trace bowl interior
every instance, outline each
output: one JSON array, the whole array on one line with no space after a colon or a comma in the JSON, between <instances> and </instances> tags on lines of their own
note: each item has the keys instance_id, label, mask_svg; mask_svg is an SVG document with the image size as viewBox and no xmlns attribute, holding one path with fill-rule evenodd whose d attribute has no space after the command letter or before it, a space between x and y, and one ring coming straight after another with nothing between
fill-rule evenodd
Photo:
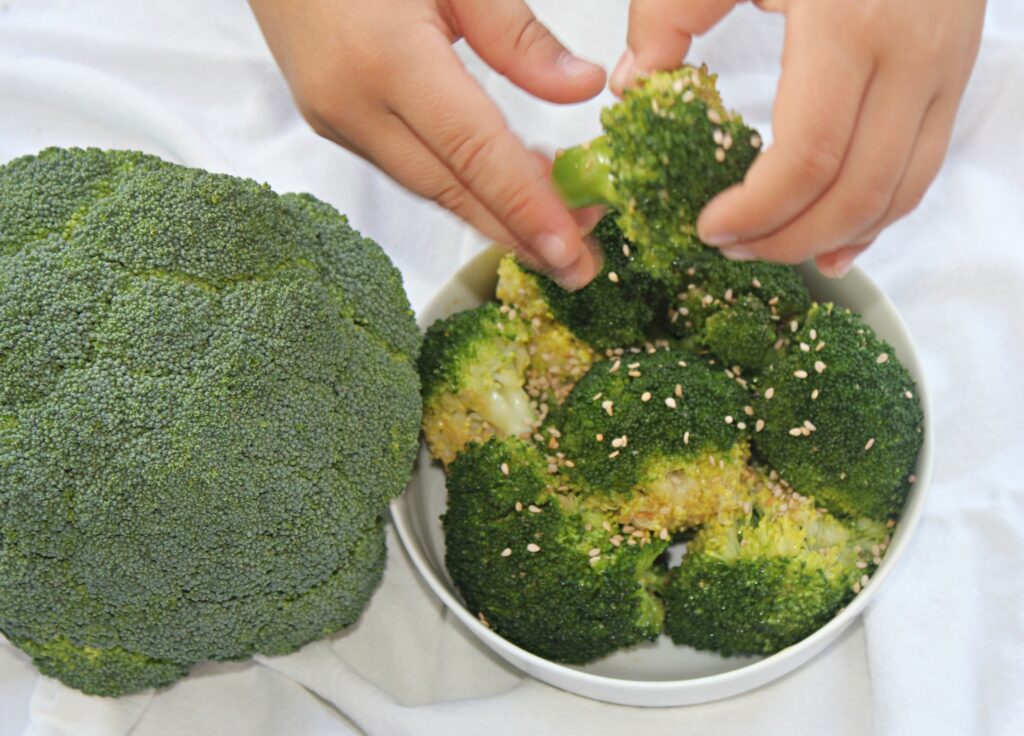
<instances>
[{"instance_id":1,"label":"bowl interior","mask_svg":"<svg viewBox=\"0 0 1024 736\"><path fill-rule=\"evenodd\" d=\"M444 565L445 542L440 518L447 504L444 472L422 448L408 491L391 506L398 532L416 567L443 602L484 642L507 660L543 680L586 696L635 705L672 705L709 700L753 688L798 666L834 639L859 613L897 561L920 516L930 466L931 440L930 413L916 351L893 305L867 277L855 268L842 280L825 279L810 265L797 267L816 301L831 301L859 312L867 324L892 346L917 383L926 419L924 444L918 460L917 481L911 491L904 514L884 560L861 593L828 624L804 640L770 657L726 657L675 645L667 638L618 652L584 666L561 665L544 660L511 644L482 625L463 605ZM493 248L483 251L453 277L419 316L423 328L440 318L494 298L496 271L501 252Z\"/></svg>"}]
</instances>

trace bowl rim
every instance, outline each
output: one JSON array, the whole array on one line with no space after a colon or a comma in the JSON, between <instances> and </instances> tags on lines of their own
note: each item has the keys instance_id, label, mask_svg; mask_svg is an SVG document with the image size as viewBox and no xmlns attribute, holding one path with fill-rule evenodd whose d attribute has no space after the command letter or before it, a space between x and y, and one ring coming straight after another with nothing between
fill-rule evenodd
<instances>
[{"instance_id":1,"label":"bowl rim","mask_svg":"<svg viewBox=\"0 0 1024 736\"><path fill-rule=\"evenodd\" d=\"M636 680L593 673L541 657L509 641L482 624L466 607L429 559L414 528L406 492L390 503L391 516L404 548L430 589L469 630L497 653L519 669L548 683L590 698L632 705L650 705L566 687L564 679L598 688L659 694L682 693L731 685L728 692L685 702L704 702L728 697L757 688L801 666L820 652L858 617L897 565L920 522L930 483L933 461L933 413L916 346L905 323L893 304L861 268L854 265L842 280L827 280L834 283L845 282L865 292L865 297L881 304L892 321L887 330L889 343L895 334L906 347L900 350L900 360L913 377L924 417L923 428L924 436L914 472L916 479L883 561L870 577L868 584L828 622L803 639L773 654L725 672L689 678L666 680ZM420 312L419 325L425 330L428 314L431 322L451 297L447 294L457 282L472 282L479 279L484 268L492 268L504 251L492 245L472 256L437 291ZM795 267L803 279L822 282L812 264L802 264ZM539 674L547 671L559 676L555 682ZM749 687L743 687L741 681L749 681ZM421 447L420 463L425 458Z\"/></svg>"}]
</instances>

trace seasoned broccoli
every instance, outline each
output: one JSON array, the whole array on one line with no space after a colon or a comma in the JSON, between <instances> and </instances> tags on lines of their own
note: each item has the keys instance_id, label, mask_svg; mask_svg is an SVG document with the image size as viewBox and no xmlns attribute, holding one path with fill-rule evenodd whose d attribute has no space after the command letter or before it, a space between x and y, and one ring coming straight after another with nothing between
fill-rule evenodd
<instances>
[{"instance_id":1,"label":"seasoned broccoli","mask_svg":"<svg viewBox=\"0 0 1024 736\"><path fill-rule=\"evenodd\" d=\"M0 631L33 657L40 670L90 694L116 695L173 682L198 661L284 653L355 622L380 579L386 558L381 513L408 481L416 449L421 409L416 360L421 340L398 273L379 246L355 232L334 209L308 195L278 195L256 182L190 169L135 152L51 149L0 166L0 591Z\"/></svg>"},{"instance_id":2,"label":"seasoned broccoli","mask_svg":"<svg viewBox=\"0 0 1024 736\"><path fill-rule=\"evenodd\" d=\"M597 500L613 519L667 535L701 523L742 503L745 488L741 480L749 455L747 417L752 412L746 392L732 379L693 354L660 348L649 352L623 351L622 355L596 364L578 384L550 422L559 430L559 448L574 464L577 472L603 497Z\"/></svg>"},{"instance_id":3,"label":"seasoned broccoli","mask_svg":"<svg viewBox=\"0 0 1024 736\"><path fill-rule=\"evenodd\" d=\"M493 438L483 445L471 444L449 465L447 510L443 518L447 568L469 608L486 625L510 641L538 655L561 662L584 663L628 645L655 638L661 632L664 608L654 592L661 586L663 571L655 562L669 543L650 534L624 535L619 525L589 506L577 490L571 467L551 463L538 446L512 438L502 440Z\"/></svg>"},{"instance_id":4,"label":"seasoned broccoli","mask_svg":"<svg viewBox=\"0 0 1024 736\"><path fill-rule=\"evenodd\" d=\"M673 262L682 255L699 252L704 248L696 234L696 220L703 207L715 194L740 181L758 153L761 142L756 132L744 124L738 115L725 110L716 87L716 75L687 65L674 72L655 72L626 93L622 101L602 111L603 137L559 153L554 161L553 180L569 207L608 204L617 211L618 223L635 248L639 264L657 280L673 281Z\"/></svg>"},{"instance_id":5,"label":"seasoned broccoli","mask_svg":"<svg viewBox=\"0 0 1024 736\"><path fill-rule=\"evenodd\" d=\"M586 287L574 292L567 291L547 276L522 267L509 255L499 268L498 297L525 315L556 320L565 325L577 336L598 350L644 343L646 330L654 320L663 300L653 281L640 269L633 268L633 248L621 233L612 216L607 215L598 223L592 234L602 248L604 261L601 272Z\"/></svg>"},{"instance_id":6,"label":"seasoned broccoli","mask_svg":"<svg viewBox=\"0 0 1024 736\"><path fill-rule=\"evenodd\" d=\"M862 582L880 561L888 542L885 524L865 518L842 522L814 505L811 500L762 475L757 478L751 500L732 518L711 519L688 543L680 566L674 569L662 593L666 608L665 630L676 643L727 654L771 654L803 639L831 619L861 588Z\"/></svg>"},{"instance_id":7,"label":"seasoned broccoli","mask_svg":"<svg viewBox=\"0 0 1024 736\"><path fill-rule=\"evenodd\" d=\"M802 321L792 320L790 344L752 384L757 390L756 413L764 422L764 430L755 434L754 449L758 455L792 485L837 515L881 519L900 515L923 436L923 415L912 378L896 358L891 348L849 310L827 304L813 306Z\"/></svg>"}]
</instances>

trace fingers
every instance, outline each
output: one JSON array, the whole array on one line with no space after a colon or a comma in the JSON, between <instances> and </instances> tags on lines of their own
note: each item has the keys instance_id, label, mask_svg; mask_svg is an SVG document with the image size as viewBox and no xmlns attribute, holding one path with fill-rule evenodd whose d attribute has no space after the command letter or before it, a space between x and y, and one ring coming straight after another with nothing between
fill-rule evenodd
<instances>
[{"instance_id":1,"label":"fingers","mask_svg":"<svg viewBox=\"0 0 1024 736\"><path fill-rule=\"evenodd\" d=\"M864 244L847 246L826 254L820 255L815 258L816 267L822 275L831 278L841 278L848 272L854 261L860 254L870 246L871 241Z\"/></svg>"},{"instance_id":2,"label":"fingers","mask_svg":"<svg viewBox=\"0 0 1024 736\"><path fill-rule=\"evenodd\" d=\"M488 3L471 0L457 0L450 3L457 27L468 43L491 67L528 92L544 99L557 103L579 102L597 95L605 85L605 73L601 67L574 56L540 23L522 0Z\"/></svg>"},{"instance_id":3,"label":"fingers","mask_svg":"<svg viewBox=\"0 0 1024 736\"><path fill-rule=\"evenodd\" d=\"M676 68L681 64L690 46L693 36L707 31L735 6L737 0L690 0L684 3L677 0L633 0L630 4L627 49L612 75L610 86L614 93L621 96L625 88L631 84L638 74L655 70Z\"/></svg>"},{"instance_id":4,"label":"fingers","mask_svg":"<svg viewBox=\"0 0 1024 736\"><path fill-rule=\"evenodd\" d=\"M698 220L698 233L705 243L722 246L755 240L778 230L813 204L835 181L843 164L874 67L871 58L848 37L832 28L842 17L795 11L788 19L782 72L773 113L774 144L755 161L742 183L721 193L707 205Z\"/></svg>"},{"instance_id":5,"label":"fingers","mask_svg":"<svg viewBox=\"0 0 1024 736\"><path fill-rule=\"evenodd\" d=\"M524 146L509 130L497 109L462 66L455 54L443 39L439 37L424 41L434 47L409 50L417 58L432 58L431 66L408 64L406 74L396 81L389 101L392 111L405 123L415 136L444 166L464 189L472 194L511 235L510 245L530 251L568 288L579 288L595 276L593 260L589 258L575 222Z\"/></svg>"}]
</instances>

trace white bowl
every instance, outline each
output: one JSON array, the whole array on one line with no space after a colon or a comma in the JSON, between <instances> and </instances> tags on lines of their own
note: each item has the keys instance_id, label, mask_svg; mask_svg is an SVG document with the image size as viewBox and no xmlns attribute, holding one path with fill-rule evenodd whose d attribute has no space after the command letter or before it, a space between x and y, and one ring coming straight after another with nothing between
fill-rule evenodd
<instances>
[{"instance_id":1,"label":"white bowl","mask_svg":"<svg viewBox=\"0 0 1024 736\"><path fill-rule=\"evenodd\" d=\"M655 642L627 649L580 667L555 663L521 649L482 625L475 615L466 609L443 564L445 545L440 517L447 504L444 472L423 449L407 492L391 504L391 513L402 542L421 575L448 608L491 649L519 669L554 686L593 699L634 706L680 706L726 698L759 687L795 669L825 648L857 617L899 561L920 518L930 475L932 452L931 414L918 356L908 332L892 304L861 270L854 268L841 280L824 279L810 264L797 268L817 301L831 301L858 312L880 337L889 342L916 382L925 417L924 438L915 473L917 477L888 551L867 585L832 621L801 641L769 657L726 657L675 645L664 635ZM418 317L424 329L438 319L493 299L500 251L490 247L466 264L438 293Z\"/></svg>"}]
</instances>

